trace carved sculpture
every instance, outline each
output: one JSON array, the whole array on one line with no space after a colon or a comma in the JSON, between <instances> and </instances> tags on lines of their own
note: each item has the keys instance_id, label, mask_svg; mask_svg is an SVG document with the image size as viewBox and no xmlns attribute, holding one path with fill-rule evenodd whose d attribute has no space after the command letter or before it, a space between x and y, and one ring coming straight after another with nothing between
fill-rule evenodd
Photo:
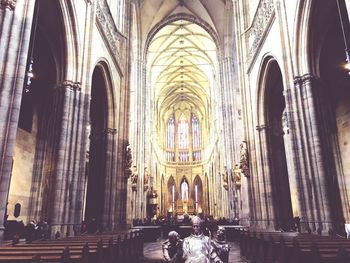
<instances>
[{"instance_id":1,"label":"carved sculpture","mask_svg":"<svg viewBox=\"0 0 350 263\"><path fill-rule=\"evenodd\" d=\"M245 141L243 141L240 146L241 147L240 152L240 159L239 168L240 168L242 173L243 173L245 177L249 177L250 176L249 169L249 157L248 153L247 144Z\"/></svg>"},{"instance_id":2,"label":"carved sculpture","mask_svg":"<svg viewBox=\"0 0 350 263\"><path fill-rule=\"evenodd\" d=\"M239 165L237 163L234 167L233 172L233 182L237 190L241 188L241 178L242 172Z\"/></svg>"},{"instance_id":3,"label":"carved sculpture","mask_svg":"<svg viewBox=\"0 0 350 263\"><path fill-rule=\"evenodd\" d=\"M224 189L227 190L228 190L228 175L227 168L225 165L224 169L225 169L224 173L222 173L223 185Z\"/></svg>"},{"instance_id":4,"label":"carved sculpture","mask_svg":"<svg viewBox=\"0 0 350 263\"><path fill-rule=\"evenodd\" d=\"M147 191L149 187L149 179L150 175L147 167L145 167L144 170L144 191Z\"/></svg>"},{"instance_id":5,"label":"carved sculpture","mask_svg":"<svg viewBox=\"0 0 350 263\"><path fill-rule=\"evenodd\" d=\"M133 191L137 191L138 174L138 173L136 164L135 166L134 164L131 176L131 183L132 189Z\"/></svg>"}]
</instances>

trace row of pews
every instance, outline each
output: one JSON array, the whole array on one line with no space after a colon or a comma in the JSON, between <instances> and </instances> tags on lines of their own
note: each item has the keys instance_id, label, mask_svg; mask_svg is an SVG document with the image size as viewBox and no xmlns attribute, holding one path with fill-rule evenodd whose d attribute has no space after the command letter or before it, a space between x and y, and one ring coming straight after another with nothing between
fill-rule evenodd
<instances>
[{"instance_id":1,"label":"row of pews","mask_svg":"<svg viewBox=\"0 0 350 263\"><path fill-rule=\"evenodd\" d=\"M143 241L142 232L137 230L113 234L106 234L88 235L58 239L54 240L38 241L28 244L20 244L13 246L4 246L0 247L0 262L13 263L37 263L41 262L64 263L90 263L135 262L142 256L143 250Z\"/></svg>"},{"instance_id":2,"label":"row of pews","mask_svg":"<svg viewBox=\"0 0 350 263\"><path fill-rule=\"evenodd\" d=\"M350 251L350 241L342 237L336 236L323 236L311 234L303 234L292 232L257 232L241 231L240 236L240 243L241 255L253 263L350 263L350 259L349 255Z\"/></svg>"}]
</instances>

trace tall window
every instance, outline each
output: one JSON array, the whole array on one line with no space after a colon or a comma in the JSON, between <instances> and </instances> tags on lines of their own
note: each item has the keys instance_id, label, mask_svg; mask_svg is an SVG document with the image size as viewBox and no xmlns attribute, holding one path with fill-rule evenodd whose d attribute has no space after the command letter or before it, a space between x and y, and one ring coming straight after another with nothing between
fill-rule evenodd
<instances>
[{"instance_id":1,"label":"tall window","mask_svg":"<svg viewBox=\"0 0 350 263\"><path fill-rule=\"evenodd\" d=\"M169 162L174 162L187 163L193 161L201 161L201 137L200 124L198 119L195 114L187 115L183 113L179 117L179 119L175 118L175 114L172 114L168 120L166 125L165 136L165 145L164 143L165 151L165 159Z\"/></svg>"},{"instance_id":2,"label":"tall window","mask_svg":"<svg viewBox=\"0 0 350 263\"><path fill-rule=\"evenodd\" d=\"M188 149L189 145L188 140L189 142L188 137L189 127L188 122L183 113L180 117L178 127L178 133L179 145L179 149Z\"/></svg>"},{"instance_id":3,"label":"tall window","mask_svg":"<svg viewBox=\"0 0 350 263\"><path fill-rule=\"evenodd\" d=\"M173 115L169 118L167 126L167 130L166 147L169 149L174 149L175 147L175 140L174 142L175 136L175 122L174 117Z\"/></svg>"},{"instance_id":4,"label":"tall window","mask_svg":"<svg viewBox=\"0 0 350 263\"><path fill-rule=\"evenodd\" d=\"M199 123L197 118L192 112L192 145L193 149L197 149L200 148L200 132Z\"/></svg>"},{"instance_id":5,"label":"tall window","mask_svg":"<svg viewBox=\"0 0 350 263\"><path fill-rule=\"evenodd\" d=\"M192 120L192 159L193 161L197 161L201 159L200 142L200 130L198 118L192 113L191 116Z\"/></svg>"}]
</instances>

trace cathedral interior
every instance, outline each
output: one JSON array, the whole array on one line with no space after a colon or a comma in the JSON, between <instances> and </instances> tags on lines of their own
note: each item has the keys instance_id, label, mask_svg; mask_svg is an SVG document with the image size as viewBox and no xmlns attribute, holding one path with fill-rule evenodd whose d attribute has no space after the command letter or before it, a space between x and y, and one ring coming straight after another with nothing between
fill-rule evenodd
<instances>
[{"instance_id":1,"label":"cathedral interior","mask_svg":"<svg viewBox=\"0 0 350 263\"><path fill-rule=\"evenodd\" d=\"M173 221L180 222L195 215L208 220L243 226L259 231L293 231L321 235L345 235L345 227L350 221L350 55L349 0L132 0L0 0L0 241L6 240L10 225L44 221L49 225L51 235L74 236L83 223L90 224L99 232L110 232L129 229L137 225Z\"/></svg>"}]
</instances>

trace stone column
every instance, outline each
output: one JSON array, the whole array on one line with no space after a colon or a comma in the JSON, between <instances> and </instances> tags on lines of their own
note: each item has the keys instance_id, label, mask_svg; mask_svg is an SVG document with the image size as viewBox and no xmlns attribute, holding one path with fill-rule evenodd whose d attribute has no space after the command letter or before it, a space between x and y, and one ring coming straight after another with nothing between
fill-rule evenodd
<instances>
[{"instance_id":1,"label":"stone column","mask_svg":"<svg viewBox=\"0 0 350 263\"><path fill-rule=\"evenodd\" d=\"M15 0L0 0L0 15L1 19L0 24L0 114L0 242L2 241L4 229L4 219L5 215L12 167L13 155L21 101L22 92L26 73L27 59L35 1L19 0L17 6Z\"/></svg>"},{"instance_id":2,"label":"stone column","mask_svg":"<svg viewBox=\"0 0 350 263\"><path fill-rule=\"evenodd\" d=\"M330 201L328 193L326 176L327 178L324 156L322 145L322 139L320 134L321 120L319 114L318 116L316 86L316 78L310 74L306 74L301 77L302 84L301 88L302 88L304 108L305 112L306 131L310 144L308 148L308 153L310 156L312 181L314 184L314 189L318 214L317 232L322 232L327 233L329 229L333 229L333 221L331 213Z\"/></svg>"},{"instance_id":3,"label":"stone column","mask_svg":"<svg viewBox=\"0 0 350 263\"><path fill-rule=\"evenodd\" d=\"M294 83L294 88L285 90L284 95L285 97L286 109L289 122L289 126L292 139L292 146L291 151L293 158L294 174L290 175L295 177L298 195L299 211L301 223L302 231L306 231L310 228L309 223L310 221L314 221L312 216L306 211L311 211L313 206L314 205L306 200L309 195L308 184L308 173L306 172L306 168L304 164L306 160L300 157L304 155L305 150L303 138L306 138L302 132L302 112L297 109L301 108L300 102L300 98L298 90L300 90L300 78L295 78Z\"/></svg>"},{"instance_id":4,"label":"stone column","mask_svg":"<svg viewBox=\"0 0 350 263\"><path fill-rule=\"evenodd\" d=\"M116 163L117 159L116 152L117 154L116 147L116 140L117 130L113 128L107 128L105 132L106 140L106 172L105 183L104 200L104 204L102 224L104 231L112 231L113 228L114 216L119 210L115 211L116 206L117 198L115 198L115 193L118 192L118 185L116 181L117 174L116 171Z\"/></svg>"},{"instance_id":5,"label":"stone column","mask_svg":"<svg viewBox=\"0 0 350 263\"><path fill-rule=\"evenodd\" d=\"M301 77L295 77L293 89L285 91L287 113L290 120L290 128L293 144L292 151L295 170L294 176L297 183L298 193L298 198L302 231L312 231L320 233L326 233L333 228L332 212L327 186L327 177L322 146L322 139L320 134L321 120L318 113L317 96L315 89L315 77L309 74L306 74Z\"/></svg>"},{"instance_id":6,"label":"stone column","mask_svg":"<svg viewBox=\"0 0 350 263\"><path fill-rule=\"evenodd\" d=\"M261 195L263 196L261 199L261 212L262 210L261 221L258 227L262 227L266 229L274 230L276 226L276 218L275 209L273 201L272 190L272 180L271 176L273 176L270 168L271 164L271 160L270 151L268 145L268 136L267 131L269 127L265 125L261 125L256 127L259 134L260 156L261 156L260 165L262 173L257 178Z\"/></svg>"},{"instance_id":7,"label":"stone column","mask_svg":"<svg viewBox=\"0 0 350 263\"><path fill-rule=\"evenodd\" d=\"M83 112L86 108L83 102L84 96L81 92L80 83L65 80L56 92L61 101L61 108L57 111L61 111L60 134L58 144L56 166L54 174L53 197L53 201L51 213L51 219L52 233L58 231L64 234L73 235L73 228L74 224L80 224L81 216L76 216L76 213L80 213L81 204L77 204L77 200L81 200L81 196L77 196L78 183L85 174L85 166L80 166L81 162L85 162L86 128L86 118L82 117L87 113ZM78 195L82 194L81 190Z\"/></svg>"}]
</instances>

